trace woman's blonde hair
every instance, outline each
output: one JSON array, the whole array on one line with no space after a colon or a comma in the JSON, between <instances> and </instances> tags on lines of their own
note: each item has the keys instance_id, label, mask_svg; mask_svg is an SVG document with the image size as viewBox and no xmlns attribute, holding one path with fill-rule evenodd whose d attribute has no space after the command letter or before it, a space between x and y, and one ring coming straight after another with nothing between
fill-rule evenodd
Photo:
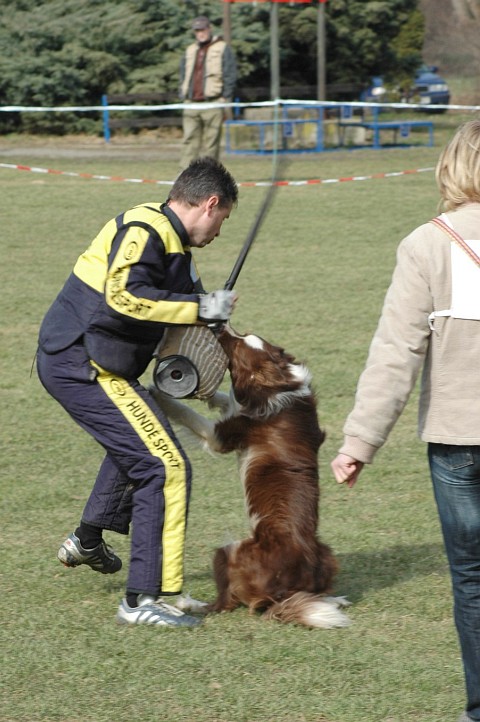
<instances>
[{"instance_id":1,"label":"woman's blonde hair","mask_svg":"<svg viewBox=\"0 0 480 722\"><path fill-rule=\"evenodd\" d=\"M469 202L480 202L480 119L476 119L467 122L460 126L441 154L436 167L436 180L441 196L441 207L446 210L451 210Z\"/></svg>"}]
</instances>

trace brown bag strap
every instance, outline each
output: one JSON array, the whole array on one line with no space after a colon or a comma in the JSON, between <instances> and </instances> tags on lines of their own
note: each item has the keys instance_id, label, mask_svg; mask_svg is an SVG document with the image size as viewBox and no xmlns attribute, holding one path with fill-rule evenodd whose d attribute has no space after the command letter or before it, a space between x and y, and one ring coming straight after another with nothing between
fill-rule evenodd
<instances>
[{"instance_id":1,"label":"brown bag strap","mask_svg":"<svg viewBox=\"0 0 480 722\"><path fill-rule=\"evenodd\" d=\"M453 241L454 241L464 250L474 263L476 263L480 268L480 258L475 252L464 240L461 236L439 217L438 217L431 220L430 222L434 224L448 234Z\"/></svg>"}]
</instances>

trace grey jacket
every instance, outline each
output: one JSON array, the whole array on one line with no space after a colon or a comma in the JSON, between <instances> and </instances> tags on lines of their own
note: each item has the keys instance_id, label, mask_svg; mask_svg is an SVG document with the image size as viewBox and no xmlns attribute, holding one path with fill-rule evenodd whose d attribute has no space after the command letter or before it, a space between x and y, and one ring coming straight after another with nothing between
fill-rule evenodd
<instances>
[{"instance_id":1,"label":"grey jacket","mask_svg":"<svg viewBox=\"0 0 480 722\"><path fill-rule=\"evenodd\" d=\"M480 321L445 317L435 318L432 330L429 324L430 312L451 308L451 241L445 233L430 222L416 229L400 243L397 253L397 262L376 332L372 340L366 365L358 383L355 404L344 425L345 439L340 451L366 463L371 463L375 453L385 442L389 433L403 410L418 376L422 372L419 406L419 436L423 441L456 445L480 445ZM472 203L447 214L455 230L465 239L480 239L480 204ZM477 288L480 294L480 268Z\"/></svg>"}]
</instances>

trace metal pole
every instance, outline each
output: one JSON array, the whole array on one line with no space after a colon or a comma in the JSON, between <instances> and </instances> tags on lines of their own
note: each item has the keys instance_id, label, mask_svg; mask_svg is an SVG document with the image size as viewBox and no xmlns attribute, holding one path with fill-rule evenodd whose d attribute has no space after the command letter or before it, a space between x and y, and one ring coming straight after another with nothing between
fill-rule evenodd
<instances>
[{"instance_id":1,"label":"metal pole","mask_svg":"<svg viewBox=\"0 0 480 722\"><path fill-rule=\"evenodd\" d=\"M103 116L103 127L105 143L110 141L109 111L108 108L108 99L107 94L102 94L102 106L105 108L102 114Z\"/></svg>"},{"instance_id":2,"label":"metal pole","mask_svg":"<svg viewBox=\"0 0 480 722\"><path fill-rule=\"evenodd\" d=\"M317 21L317 100L326 100L326 65L325 58L326 54L325 43L325 24L324 3L322 0L318 0Z\"/></svg>"},{"instance_id":3,"label":"metal pole","mask_svg":"<svg viewBox=\"0 0 480 722\"><path fill-rule=\"evenodd\" d=\"M231 4L229 0L224 0L223 5L223 22L222 26L223 38L225 42L229 45L231 44ZM224 108L224 120L233 120L233 110L230 106L229 108ZM234 101L234 98L231 98L230 101Z\"/></svg>"},{"instance_id":4,"label":"metal pole","mask_svg":"<svg viewBox=\"0 0 480 722\"><path fill-rule=\"evenodd\" d=\"M280 72L279 49L279 32L278 9L278 3L274 1L270 3L270 41L271 63L271 100L277 100L280 96Z\"/></svg>"}]
</instances>

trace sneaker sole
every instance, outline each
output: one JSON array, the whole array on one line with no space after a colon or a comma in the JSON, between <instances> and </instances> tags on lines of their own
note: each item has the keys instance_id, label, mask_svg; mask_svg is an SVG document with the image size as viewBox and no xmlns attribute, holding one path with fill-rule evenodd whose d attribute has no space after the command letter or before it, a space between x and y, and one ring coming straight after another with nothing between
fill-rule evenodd
<instances>
[{"instance_id":1,"label":"sneaker sole","mask_svg":"<svg viewBox=\"0 0 480 722\"><path fill-rule=\"evenodd\" d=\"M198 624L190 625L174 625L167 623L153 623L153 624L130 622L124 619L116 617L116 623L121 626L132 627L160 627L164 629L190 629L190 630L198 628L202 624L199 622Z\"/></svg>"},{"instance_id":2,"label":"sneaker sole","mask_svg":"<svg viewBox=\"0 0 480 722\"><path fill-rule=\"evenodd\" d=\"M137 611L135 619L133 613L129 618L125 616L123 608L118 611L116 617L116 623L128 626L153 626L176 628L182 627L191 629L202 625L203 620L192 617L182 613L177 617L172 616L164 619L159 619L158 612L156 617L157 621L148 621L154 617L155 619L155 613L148 609L148 604L144 611L144 615Z\"/></svg>"}]
</instances>

